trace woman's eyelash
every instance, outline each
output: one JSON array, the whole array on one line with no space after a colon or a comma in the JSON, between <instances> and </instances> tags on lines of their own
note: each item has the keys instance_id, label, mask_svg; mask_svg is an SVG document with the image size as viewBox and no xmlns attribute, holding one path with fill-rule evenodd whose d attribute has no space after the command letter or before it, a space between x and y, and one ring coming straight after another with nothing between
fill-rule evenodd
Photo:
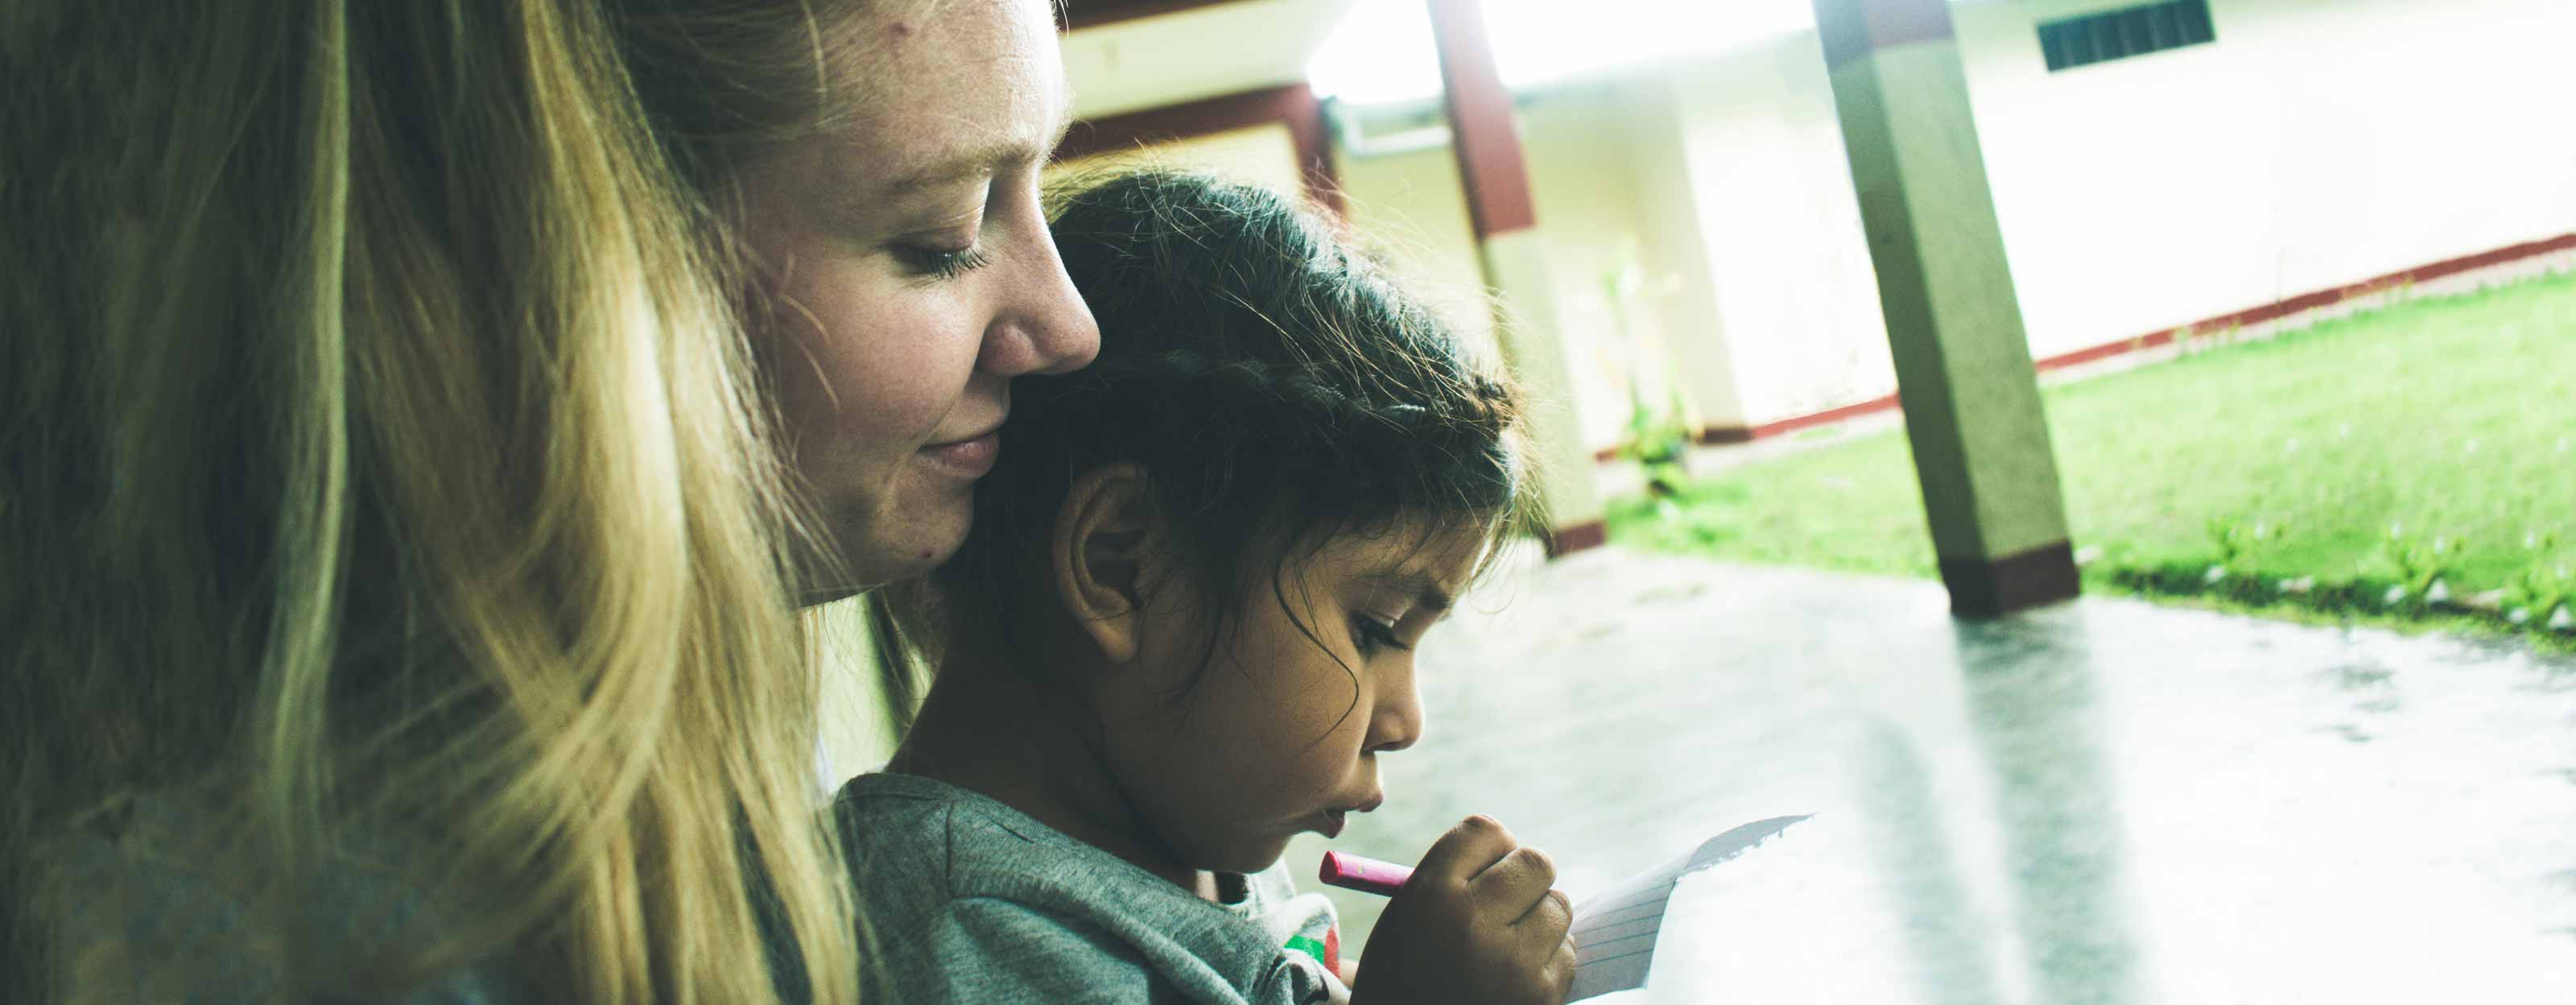
<instances>
[{"instance_id":1,"label":"woman's eyelash","mask_svg":"<svg viewBox=\"0 0 2576 1005\"><path fill-rule=\"evenodd\" d=\"M989 263L989 257L980 246L970 246L962 249L937 249L914 247L902 249L907 266L920 274L940 280L953 279Z\"/></svg>"}]
</instances>

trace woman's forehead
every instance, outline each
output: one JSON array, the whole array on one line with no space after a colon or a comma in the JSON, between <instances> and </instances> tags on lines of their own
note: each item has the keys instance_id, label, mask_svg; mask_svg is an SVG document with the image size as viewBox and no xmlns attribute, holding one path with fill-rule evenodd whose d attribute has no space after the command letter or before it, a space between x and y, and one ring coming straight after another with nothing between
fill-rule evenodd
<instances>
[{"instance_id":1,"label":"woman's forehead","mask_svg":"<svg viewBox=\"0 0 2576 1005\"><path fill-rule=\"evenodd\" d=\"M873 5L860 16L859 37L846 51L849 84L859 99L840 136L857 167L886 187L921 184L1001 156L1032 151L1042 158L1060 133L1070 99L1052 22L1041 0L898 0Z\"/></svg>"}]
</instances>

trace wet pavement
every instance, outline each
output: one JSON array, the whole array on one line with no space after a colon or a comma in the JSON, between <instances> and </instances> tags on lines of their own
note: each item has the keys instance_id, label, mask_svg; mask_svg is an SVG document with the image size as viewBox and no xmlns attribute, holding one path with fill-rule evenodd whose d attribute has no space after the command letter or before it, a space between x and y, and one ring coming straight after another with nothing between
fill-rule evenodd
<instances>
[{"instance_id":1,"label":"wet pavement","mask_svg":"<svg viewBox=\"0 0 2576 1005\"><path fill-rule=\"evenodd\" d=\"M1954 622L1938 585L1641 555L1610 548L1505 575L1431 636L1421 661L1429 735L1384 764L1390 800L1328 847L1409 862L1458 817L1487 812L1557 859L1561 885L1578 900L1743 821L1814 812L1775 843L1684 881L1674 896L1647 1000L1901 1003L2576 1002L2576 661L2500 644L2286 624L2096 597L1993 623ZM1361 946L1382 900L1335 890L1350 944ZM1288 853L1305 870L1327 845L1310 834Z\"/></svg>"}]
</instances>

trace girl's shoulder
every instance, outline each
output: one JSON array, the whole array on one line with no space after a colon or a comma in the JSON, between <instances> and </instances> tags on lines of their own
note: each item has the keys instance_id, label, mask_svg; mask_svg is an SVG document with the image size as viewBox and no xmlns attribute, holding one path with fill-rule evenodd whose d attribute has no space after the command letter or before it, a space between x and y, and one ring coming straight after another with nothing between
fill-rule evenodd
<instances>
[{"instance_id":1,"label":"girl's shoulder","mask_svg":"<svg viewBox=\"0 0 2576 1005\"><path fill-rule=\"evenodd\" d=\"M979 793L922 776L879 773L859 776L843 787L835 801L835 819L858 886L857 895L872 922L905 918L945 908L953 902L989 899L1060 911L1106 902L1154 914L1213 906L1123 860L1070 837L1009 806Z\"/></svg>"},{"instance_id":2,"label":"girl's shoulder","mask_svg":"<svg viewBox=\"0 0 2576 1005\"><path fill-rule=\"evenodd\" d=\"M1294 1003L1314 1002L1320 972L1291 957L1261 917L1277 906L1268 902L1222 907L977 793L916 776L873 774L850 781L836 798L835 815L850 862L861 915L875 937L875 965L904 1001L1143 1000L1154 994L1201 1002ZM1248 883L1269 898L1279 885Z\"/></svg>"}]
</instances>

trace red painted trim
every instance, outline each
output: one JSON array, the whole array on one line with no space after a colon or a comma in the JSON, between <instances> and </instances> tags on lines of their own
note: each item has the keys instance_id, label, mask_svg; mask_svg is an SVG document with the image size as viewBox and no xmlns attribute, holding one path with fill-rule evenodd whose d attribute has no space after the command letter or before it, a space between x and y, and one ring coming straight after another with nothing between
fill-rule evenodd
<instances>
[{"instance_id":1,"label":"red painted trim","mask_svg":"<svg viewBox=\"0 0 2576 1005\"><path fill-rule=\"evenodd\" d=\"M2576 249L2576 232L2432 263L2187 324L2039 360L2035 367L2044 372L2174 343L2184 336L2264 323L2359 298L2376 295L2401 286L2420 283L2527 258Z\"/></svg>"},{"instance_id":2,"label":"red painted trim","mask_svg":"<svg viewBox=\"0 0 2576 1005\"><path fill-rule=\"evenodd\" d=\"M1344 207L1330 151L1330 137L1319 102L1308 84L1301 82L1077 122L1053 155L1060 161L1276 123L1288 126L1308 197L1339 215Z\"/></svg>"},{"instance_id":3,"label":"red painted trim","mask_svg":"<svg viewBox=\"0 0 2576 1005\"><path fill-rule=\"evenodd\" d=\"M2383 277L2372 282L2384 282L2390 279L2401 279L2412 282L2421 282L2526 258L2566 250L2576 250L2576 232L2443 261Z\"/></svg>"},{"instance_id":4,"label":"red painted trim","mask_svg":"<svg viewBox=\"0 0 2576 1005\"><path fill-rule=\"evenodd\" d=\"M2035 369L2044 372L2085 364L2171 344L2176 340L2179 329L2166 329L2120 342L2108 343L2035 361Z\"/></svg>"},{"instance_id":5,"label":"red painted trim","mask_svg":"<svg viewBox=\"0 0 2576 1005\"><path fill-rule=\"evenodd\" d=\"M1563 527L1553 528L1541 539L1547 555L1553 559L1604 545L1607 540L1607 525L1605 519L1596 519Z\"/></svg>"},{"instance_id":6,"label":"red painted trim","mask_svg":"<svg viewBox=\"0 0 2576 1005\"><path fill-rule=\"evenodd\" d=\"M2080 577L2069 542L2061 541L2009 555L1979 559L1941 559L1938 564L1941 577L1951 597L1954 617L1991 618L2076 597L2080 592Z\"/></svg>"},{"instance_id":7,"label":"red painted trim","mask_svg":"<svg viewBox=\"0 0 2576 1005\"><path fill-rule=\"evenodd\" d=\"M2189 334L2207 333L2272 321L2413 283L2420 283L2533 257L2576 249L2576 232L2445 260L2182 325L2037 360L2035 370L2047 372L2170 345ZM1811 428L1900 407L1898 396L1889 395L1849 405L1754 426L1707 427L1695 437L1702 444L1741 443ZM1605 463L1617 459L1617 447L1596 451L1596 459Z\"/></svg>"},{"instance_id":8,"label":"red painted trim","mask_svg":"<svg viewBox=\"0 0 2576 1005\"><path fill-rule=\"evenodd\" d=\"M1063 0L1054 10L1059 31L1072 31L1125 21L1176 13L1225 4L1236 0Z\"/></svg>"},{"instance_id":9,"label":"red painted trim","mask_svg":"<svg viewBox=\"0 0 2576 1005\"><path fill-rule=\"evenodd\" d=\"M1883 50L1917 42L1953 39L1954 31L1946 0L1813 0L1821 43L1829 72Z\"/></svg>"},{"instance_id":10,"label":"red painted trim","mask_svg":"<svg viewBox=\"0 0 2576 1005\"><path fill-rule=\"evenodd\" d=\"M1900 409L1901 401L1898 395L1892 394L1857 403L1754 426L1744 436L1744 440L1762 439L1826 425L1867 414Z\"/></svg>"},{"instance_id":11,"label":"red painted trim","mask_svg":"<svg viewBox=\"0 0 2576 1005\"><path fill-rule=\"evenodd\" d=\"M1536 221L1521 144L1514 123L1512 101L1499 76L1478 0L1428 0L1444 88L1444 105L1453 135L1452 151L1458 163L1474 234L1478 241L1530 228Z\"/></svg>"}]
</instances>

